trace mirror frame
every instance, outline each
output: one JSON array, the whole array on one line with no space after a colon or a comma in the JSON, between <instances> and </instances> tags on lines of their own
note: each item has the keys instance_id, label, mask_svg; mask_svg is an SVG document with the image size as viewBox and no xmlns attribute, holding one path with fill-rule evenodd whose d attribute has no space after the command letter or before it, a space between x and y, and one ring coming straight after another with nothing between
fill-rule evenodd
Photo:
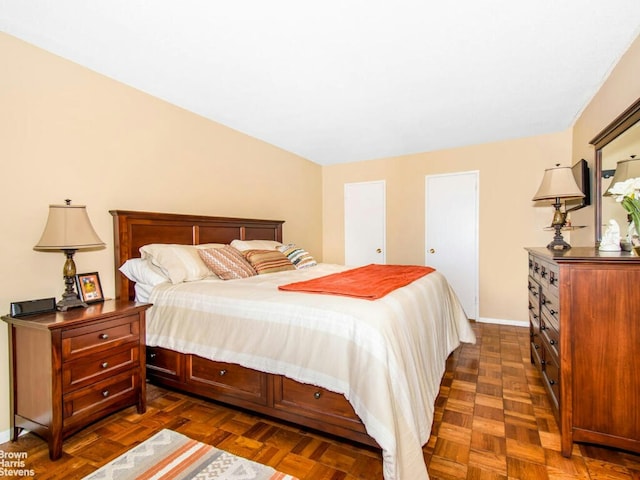
<instances>
[{"instance_id":1,"label":"mirror frame","mask_svg":"<svg viewBox=\"0 0 640 480\"><path fill-rule=\"evenodd\" d=\"M635 102L616 118L595 137L589 143L594 146L595 150L594 198L595 214L595 243L597 247L600 244L602 231L602 180L602 149L640 120L640 98Z\"/></svg>"}]
</instances>

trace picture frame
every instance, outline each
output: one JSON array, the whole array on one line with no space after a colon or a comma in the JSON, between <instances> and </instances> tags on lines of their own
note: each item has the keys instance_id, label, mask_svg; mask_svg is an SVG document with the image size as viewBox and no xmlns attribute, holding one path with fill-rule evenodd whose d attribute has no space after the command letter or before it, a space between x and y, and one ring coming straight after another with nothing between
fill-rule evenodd
<instances>
[{"instance_id":1,"label":"picture frame","mask_svg":"<svg viewBox=\"0 0 640 480\"><path fill-rule=\"evenodd\" d=\"M76 283L79 299L86 303L95 303L104 301L104 297L98 272L93 272L89 273L76 274Z\"/></svg>"}]
</instances>

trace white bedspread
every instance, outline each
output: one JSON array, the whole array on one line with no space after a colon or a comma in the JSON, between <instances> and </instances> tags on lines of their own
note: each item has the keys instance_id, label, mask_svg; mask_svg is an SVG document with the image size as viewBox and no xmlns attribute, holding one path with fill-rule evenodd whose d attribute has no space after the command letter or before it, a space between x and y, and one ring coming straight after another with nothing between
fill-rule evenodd
<instances>
[{"instance_id":1,"label":"white bedspread","mask_svg":"<svg viewBox=\"0 0 640 480\"><path fill-rule=\"evenodd\" d=\"M147 345L158 346L272 373L281 374L298 381L319 386L345 395L363 422L369 435L382 447L385 480L419 480L428 478L421 447L429 440L436 398L448 355L462 342L475 342L475 336L460 304L443 276L436 271L375 301L327 295L279 291L276 286L332 273L348 268L340 265L321 264L313 268L255 276L246 279L226 281L211 279L174 285L162 283L153 290L149 301L154 304L147 314Z\"/></svg>"}]
</instances>

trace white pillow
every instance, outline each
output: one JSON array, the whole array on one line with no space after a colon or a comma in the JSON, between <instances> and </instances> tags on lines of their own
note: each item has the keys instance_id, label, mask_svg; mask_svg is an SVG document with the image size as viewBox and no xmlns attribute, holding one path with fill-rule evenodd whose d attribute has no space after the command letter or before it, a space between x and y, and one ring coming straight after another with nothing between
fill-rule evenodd
<instances>
[{"instance_id":1,"label":"white pillow","mask_svg":"<svg viewBox=\"0 0 640 480\"><path fill-rule=\"evenodd\" d=\"M235 239L229 244L233 247L240 251L253 250L275 250L283 244L277 241L265 240L243 240Z\"/></svg>"},{"instance_id":2,"label":"white pillow","mask_svg":"<svg viewBox=\"0 0 640 480\"><path fill-rule=\"evenodd\" d=\"M128 279L138 284L153 286L163 283L168 282L169 280L158 267L156 267L147 260L140 258L134 258L126 261L119 269Z\"/></svg>"},{"instance_id":3,"label":"white pillow","mask_svg":"<svg viewBox=\"0 0 640 480\"><path fill-rule=\"evenodd\" d=\"M151 244L141 247L140 251L143 259L147 259L154 265L159 268L166 277L174 284L190 281L200 280L208 276L212 275L212 273L200 257L198 253L198 249L209 248L215 248L223 246L223 244L213 244L194 245L164 244Z\"/></svg>"}]
</instances>

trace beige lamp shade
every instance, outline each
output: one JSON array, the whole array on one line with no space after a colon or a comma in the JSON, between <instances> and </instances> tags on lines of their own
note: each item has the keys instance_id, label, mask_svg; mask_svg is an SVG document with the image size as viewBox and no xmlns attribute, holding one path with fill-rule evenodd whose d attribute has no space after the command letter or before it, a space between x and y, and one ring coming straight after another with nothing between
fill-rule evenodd
<instances>
[{"instance_id":1,"label":"beige lamp shade","mask_svg":"<svg viewBox=\"0 0 640 480\"><path fill-rule=\"evenodd\" d=\"M532 200L544 200L562 198L577 198L586 196L578 186L573 175L572 169L569 167L557 166L552 168L546 169L540 186Z\"/></svg>"},{"instance_id":2,"label":"beige lamp shade","mask_svg":"<svg viewBox=\"0 0 640 480\"><path fill-rule=\"evenodd\" d=\"M617 162L616 169L609 188L613 187L617 183L622 182L631 178L640 177L640 159L633 158L622 160ZM605 196L611 196L609 189L602 195Z\"/></svg>"},{"instance_id":3,"label":"beige lamp shade","mask_svg":"<svg viewBox=\"0 0 640 480\"><path fill-rule=\"evenodd\" d=\"M50 205L48 219L40 241L35 245L34 249L39 250L73 250L106 246L105 243L99 238L91 224L85 206L81 205L68 205Z\"/></svg>"}]
</instances>

